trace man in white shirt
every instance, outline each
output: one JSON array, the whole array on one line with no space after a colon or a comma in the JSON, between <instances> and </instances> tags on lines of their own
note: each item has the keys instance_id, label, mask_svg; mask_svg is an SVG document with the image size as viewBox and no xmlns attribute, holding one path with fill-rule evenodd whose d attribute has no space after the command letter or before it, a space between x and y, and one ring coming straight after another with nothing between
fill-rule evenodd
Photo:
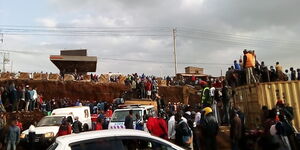
<instances>
[{"instance_id":1,"label":"man in white shirt","mask_svg":"<svg viewBox=\"0 0 300 150\"><path fill-rule=\"evenodd\" d=\"M173 142L175 141L175 137L176 133L175 128L176 123L175 119L175 115L172 115L169 120L168 123L168 138ZM187 123L187 119L183 117L182 118L184 121L185 122Z\"/></svg>"}]
</instances>

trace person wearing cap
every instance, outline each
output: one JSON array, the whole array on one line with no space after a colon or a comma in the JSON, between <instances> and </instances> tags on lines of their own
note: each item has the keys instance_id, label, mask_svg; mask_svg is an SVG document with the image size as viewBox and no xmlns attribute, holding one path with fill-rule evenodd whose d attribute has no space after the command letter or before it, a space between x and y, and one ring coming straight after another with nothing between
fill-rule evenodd
<instances>
[{"instance_id":1,"label":"person wearing cap","mask_svg":"<svg viewBox=\"0 0 300 150\"><path fill-rule=\"evenodd\" d=\"M215 150L217 149L216 144L216 137L218 133L219 127L218 123L214 115L213 114L213 109L212 111L211 107L205 107L202 111L203 117L201 117L200 126L202 133L202 134L204 138L204 146L206 150Z\"/></svg>"}]
</instances>

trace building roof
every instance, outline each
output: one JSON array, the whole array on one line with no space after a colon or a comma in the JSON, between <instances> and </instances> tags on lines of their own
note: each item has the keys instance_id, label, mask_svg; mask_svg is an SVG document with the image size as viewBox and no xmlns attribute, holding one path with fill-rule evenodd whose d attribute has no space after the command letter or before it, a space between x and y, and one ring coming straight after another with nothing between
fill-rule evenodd
<instances>
[{"instance_id":1,"label":"building roof","mask_svg":"<svg viewBox=\"0 0 300 150\"><path fill-rule=\"evenodd\" d=\"M61 51L61 55L50 55L50 59L61 72L66 73L74 73L75 71L79 73L94 72L96 71L97 61L97 57L95 56L86 56L87 52L83 49L84 50L63 50Z\"/></svg>"},{"instance_id":2,"label":"building roof","mask_svg":"<svg viewBox=\"0 0 300 150\"><path fill-rule=\"evenodd\" d=\"M180 75L185 77L189 77L193 76L198 77L206 77L209 75L203 74L196 74L182 73L177 73L177 75Z\"/></svg>"}]
</instances>

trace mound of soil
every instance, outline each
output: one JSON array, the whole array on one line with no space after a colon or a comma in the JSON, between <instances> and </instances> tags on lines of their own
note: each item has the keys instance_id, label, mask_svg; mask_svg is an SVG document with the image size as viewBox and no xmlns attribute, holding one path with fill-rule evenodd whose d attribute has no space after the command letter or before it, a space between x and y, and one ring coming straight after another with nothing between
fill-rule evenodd
<instances>
[{"instance_id":1,"label":"mound of soil","mask_svg":"<svg viewBox=\"0 0 300 150\"><path fill-rule=\"evenodd\" d=\"M18 118L19 118L19 120L23 125L23 130L24 130L28 129L30 125L34 124L36 121L36 123L41 120L42 117L44 117L44 114L42 112L38 111L33 111L35 112L25 112L11 113L7 113L7 118L8 122L13 119Z\"/></svg>"},{"instance_id":2,"label":"mound of soil","mask_svg":"<svg viewBox=\"0 0 300 150\"><path fill-rule=\"evenodd\" d=\"M121 96L123 92L127 91L128 89L124 84L110 83L102 83L82 82L78 82L70 81L68 82L54 81L32 80L6 80L4 81L0 81L0 86L6 86L12 83L13 83L17 86L22 85L29 85L30 87L37 88L38 93L43 95L44 99L45 100L49 100L55 98L55 99L62 98L68 98L72 100L80 99L81 100L101 100L109 102L112 102L112 100Z\"/></svg>"},{"instance_id":3,"label":"mound of soil","mask_svg":"<svg viewBox=\"0 0 300 150\"><path fill-rule=\"evenodd\" d=\"M176 103L178 102L186 104L194 105L200 102L200 97L197 93L197 89L194 89L188 86L160 86L159 89L159 95L165 100L165 104L167 104L169 102L173 103L176 102Z\"/></svg>"}]
</instances>

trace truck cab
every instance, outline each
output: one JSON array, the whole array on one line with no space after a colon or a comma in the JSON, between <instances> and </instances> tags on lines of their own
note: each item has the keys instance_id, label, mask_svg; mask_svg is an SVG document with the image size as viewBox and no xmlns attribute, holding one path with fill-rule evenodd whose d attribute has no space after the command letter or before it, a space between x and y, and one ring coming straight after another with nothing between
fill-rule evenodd
<instances>
[{"instance_id":1,"label":"truck cab","mask_svg":"<svg viewBox=\"0 0 300 150\"><path fill-rule=\"evenodd\" d=\"M133 119L134 123L133 124L135 129L136 114L138 114L140 115L142 120L144 121L146 115L150 115L155 116L155 110L154 106L150 105L129 105L123 108L115 110L109 123L108 129L110 130L113 129L125 129L125 119L128 114L129 114L129 110L132 110L133 112Z\"/></svg>"}]
</instances>

